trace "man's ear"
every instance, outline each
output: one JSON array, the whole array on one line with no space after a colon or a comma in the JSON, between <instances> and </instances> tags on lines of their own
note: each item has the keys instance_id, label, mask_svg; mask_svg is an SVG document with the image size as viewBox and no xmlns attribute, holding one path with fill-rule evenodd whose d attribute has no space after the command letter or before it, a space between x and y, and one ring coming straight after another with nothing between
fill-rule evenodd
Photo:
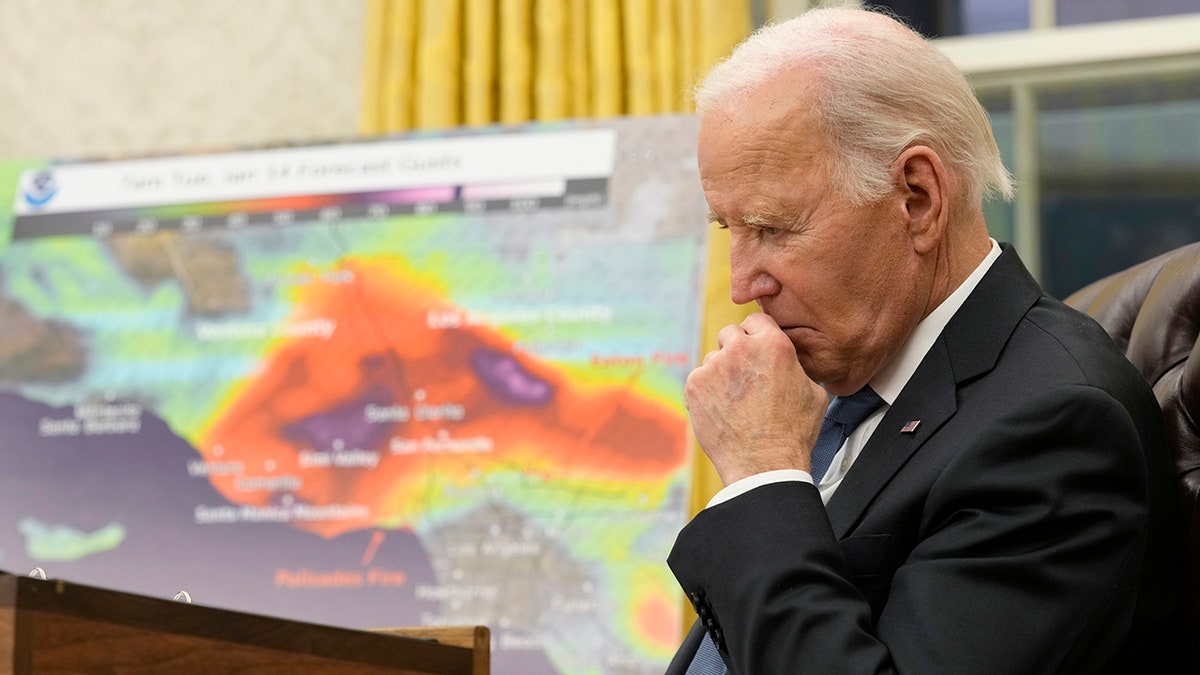
<instances>
[{"instance_id":1,"label":"man's ear","mask_svg":"<svg viewBox=\"0 0 1200 675\"><path fill-rule=\"evenodd\" d=\"M915 251L925 253L935 250L942 240L949 217L949 192L948 175L938 154L928 146L917 145L908 148L899 156L893 166L896 173L895 180L902 193L904 213Z\"/></svg>"}]
</instances>

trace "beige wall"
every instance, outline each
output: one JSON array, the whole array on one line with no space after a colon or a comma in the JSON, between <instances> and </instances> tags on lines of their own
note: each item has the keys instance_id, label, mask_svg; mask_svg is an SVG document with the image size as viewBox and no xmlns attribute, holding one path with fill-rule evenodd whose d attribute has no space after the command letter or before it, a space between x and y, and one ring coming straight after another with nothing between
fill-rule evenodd
<instances>
[{"instance_id":1,"label":"beige wall","mask_svg":"<svg viewBox=\"0 0 1200 675\"><path fill-rule=\"evenodd\" d=\"M366 0L0 0L0 160L21 157L90 157L224 149L255 144L342 139L357 134Z\"/></svg>"}]
</instances>

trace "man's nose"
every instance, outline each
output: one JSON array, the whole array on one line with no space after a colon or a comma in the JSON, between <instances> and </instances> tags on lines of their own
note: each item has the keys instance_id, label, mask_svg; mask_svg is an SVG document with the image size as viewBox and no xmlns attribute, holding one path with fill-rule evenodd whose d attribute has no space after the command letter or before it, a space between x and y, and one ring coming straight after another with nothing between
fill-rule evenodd
<instances>
[{"instance_id":1,"label":"man's nose","mask_svg":"<svg viewBox=\"0 0 1200 675\"><path fill-rule=\"evenodd\" d=\"M730 271L731 300L739 305L757 301L764 297L776 294L780 289L779 282L772 276L755 260L755 256L749 252L742 250L735 245L731 246Z\"/></svg>"}]
</instances>

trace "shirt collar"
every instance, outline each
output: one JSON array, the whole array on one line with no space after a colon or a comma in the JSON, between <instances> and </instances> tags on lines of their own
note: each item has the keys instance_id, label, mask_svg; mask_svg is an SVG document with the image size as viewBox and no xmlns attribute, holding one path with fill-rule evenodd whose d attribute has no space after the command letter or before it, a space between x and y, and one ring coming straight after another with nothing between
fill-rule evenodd
<instances>
[{"instance_id":1,"label":"shirt collar","mask_svg":"<svg viewBox=\"0 0 1200 675\"><path fill-rule=\"evenodd\" d=\"M879 372L870 382L872 389L890 406L896 399L949 321L966 300L1002 252L998 244L993 238L990 251L970 275L956 289L919 323L892 361Z\"/></svg>"}]
</instances>

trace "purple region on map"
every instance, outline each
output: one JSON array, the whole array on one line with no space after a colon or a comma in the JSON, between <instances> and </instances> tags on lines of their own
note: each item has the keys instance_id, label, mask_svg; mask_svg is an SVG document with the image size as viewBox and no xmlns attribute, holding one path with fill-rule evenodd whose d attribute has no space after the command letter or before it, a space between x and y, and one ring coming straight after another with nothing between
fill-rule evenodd
<instances>
[{"instance_id":1,"label":"purple region on map","mask_svg":"<svg viewBox=\"0 0 1200 675\"><path fill-rule=\"evenodd\" d=\"M527 371L513 356L492 350L478 349L470 357L470 364L475 373L488 389L509 402L522 405L539 405L548 402L553 395L552 385Z\"/></svg>"},{"instance_id":2,"label":"purple region on map","mask_svg":"<svg viewBox=\"0 0 1200 675\"><path fill-rule=\"evenodd\" d=\"M300 419L283 428L282 434L290 440L308 445L312 449L321 450L331 448L338 440L350 448L372 448L385 446L392 431L390 425L372 424L364 418L364 411L371 406L385 407L395 405L387 388L376 385L367 391L363 396L323 411Z\"/></svg>"}]
</instances>

